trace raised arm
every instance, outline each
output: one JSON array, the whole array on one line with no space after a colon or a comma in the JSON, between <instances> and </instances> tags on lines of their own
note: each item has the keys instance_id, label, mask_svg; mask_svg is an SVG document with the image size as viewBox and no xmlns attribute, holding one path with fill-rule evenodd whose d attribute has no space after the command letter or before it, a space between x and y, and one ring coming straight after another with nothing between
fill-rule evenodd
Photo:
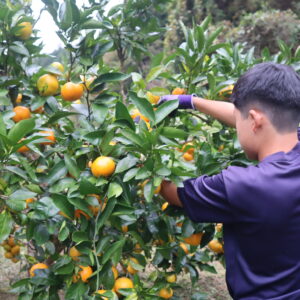
<instances>
[{"instance_id":1,"label":"raised arm","mask_svg":"<svg viewBox=\"0 0 300 300\"><path fill-rule=\"evenodd\" d=\"M161 97L159 104L161 104L167 101L178 99L179 103L178 109L196 109L201 112L207 114L231 127L235 127L234 105L231 103L222 101L212 100L208 100L198 97L191 95L166 95Z\"/></svg>"},{"instance_id":2,"label":"raised arm","mask_svg":"<svg viewBox=\"0 0 300 300\"><path fill-rule=\"evenodd\" d=\"M209 100L197 97L193 97L192 99L194 107L199 111L210 116L231 127L235 127L234 105L231 103L223 101Z\"/></svg>"}]
</instances>

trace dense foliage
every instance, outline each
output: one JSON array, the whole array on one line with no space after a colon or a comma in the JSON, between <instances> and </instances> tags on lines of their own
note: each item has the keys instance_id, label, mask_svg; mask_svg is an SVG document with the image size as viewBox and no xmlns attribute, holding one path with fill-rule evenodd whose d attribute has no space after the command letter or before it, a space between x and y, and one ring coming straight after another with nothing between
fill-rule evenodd
<instances>
[{"instance_id":1,"label":"dense foliage","mask_svg":"<svg viewBox=\"0 0 300 300\"><path fill-rule=\"evenodd\" d=\"M0 238L8 259L16 262L23 256L29 276L13 284L13 292L18 293L20 299L59 299L59 291L63 291L66 299L101 299L100 292L110 299L117 299L123 295L128 299L167 299L174 294L173 299L180 299L180 295L176 296L176 274L189 272L193 285L197 280L201 270L216 272L211 263L216 258L223 262L222 226L214 224L196 224L187 219L182 210L167 206L159 195L160 182L166 177L180 185L184 179L205 174L211 175L232 164L249 165L237 142L235 131L200 113L176 111L178 101L172 101L157 107L158 96L175 92L195 93L210 99L228 100L232 85L239 76L253 64L268 60L291 64L299 71L300 50L294 50L283 42L279 42L280 52L272 56L266 48L260 57L254 57L254 48L246 52L241 44L218 43L217 39L223 29L210 30L210 16L190 28L179 23L184 41L169 54L159 53L152 55L150 46L159 40L164 29L160 19L162 1L144 0L141 6L136 5L141 1L127 1L105 13L103 5L90 0L88 7L80 8L71 0L60 3L55 0L43 0L59 29L58 34L65 46L68 61L64 65L57 63L43 67L39 65L42 45L38 45L29 1L15 1L0 5L1 67L0 90ZM105 63L104 55L113 52L118 59L119 67ZM147 68L141 68L140 63L144 56L151 57ZM200 299L195 293L190 299ZM149 272L144 272L146 266L151 267Z\"/></svg>"}]
</instances>

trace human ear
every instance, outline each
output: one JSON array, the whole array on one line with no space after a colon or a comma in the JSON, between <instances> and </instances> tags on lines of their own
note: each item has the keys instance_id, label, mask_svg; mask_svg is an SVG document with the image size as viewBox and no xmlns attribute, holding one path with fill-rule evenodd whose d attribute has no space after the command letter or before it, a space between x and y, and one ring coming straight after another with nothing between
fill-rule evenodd
<instances>
[{"instance_id":1,"label":"human ear","mask_svg":"<svg viewBox=\"0 0 300 300\"><path fill-rule=\"evenodd\" d=\"M263 121L263 117L261 112L254 109L250 109L248 115L248 119L250 120L251 124L251 128L254 133L258 133L256 132L262 127Z\"/></svg>"}]
</instances>

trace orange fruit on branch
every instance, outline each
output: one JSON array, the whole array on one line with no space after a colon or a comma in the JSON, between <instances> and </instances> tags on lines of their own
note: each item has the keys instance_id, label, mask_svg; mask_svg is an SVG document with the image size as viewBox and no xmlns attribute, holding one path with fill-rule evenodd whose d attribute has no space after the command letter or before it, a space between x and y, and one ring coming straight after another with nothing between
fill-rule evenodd
<instances>
[{"instance_id":1,"label":"orange fruit on branch","mask_svg":"<svg viewBox=\"0 0 300 300\"><path fill-rule=\"evenodd\" d=\"M29 109L27 107L23 106L15 106L13 110L15 114L12 118L16 123L22 120L29 119L31 117L31 113Z\"/></svg>"},{"instance_id":2,"label":"orange fruit on branch","mask_svg":"<svg viewBox=\"0 0 300 300\"><path fill-rule=\"evenodd\" d=\"M200 232L198 233L192 234L191 236L184 238L184 242L190 245L194 246L198 246L201 242L203 234L204 233Z\"/></svg>"},{"instance_id":3,"label":"orange fruit on branch","mask_svg":"<svg viewBox=\"0 0 300 300\"><path fill-rule=\"evenodd\" d=\"M181 95L186 94L186 90L182 88L176 87L178 88L176 88L172 91L172 95Z\"/></svg>"},{"instance_id":4,"label":"orange fruit on branch","mask_svg":"<svg viewBox=\"0 0 300 300\"><path fill-rule=\"evenodd\" d=\"M132 267L131 263L130 263L131 261L135 263L135 264L139 264L138 260L136 258L132 257L129 259L127 270L127 272L133 275L139 271L133 268L135 267Z\"/></svg>"},{"instance_id":5,"label":"orange fruit on branch","mask_svg":"<svg viewBox=\"0 0 300 300\"><path fill-rule=\"evenodd\" d=\"M49 74L45 74L40 77L37 82L37 87L40 95L43 96L51 96L56 94L59 88L59 83L56 77L56 76Z\"/></svg>"},{"instance_id":6,"label":"orange fruit on branch","mask_svg":"<svg viewBox=\"0 0 300 300\"><path fill-rule=\"evenodd\" d=\"M25 200L26 204L26 208L28 208L28 204L30 203L33 203L34 202L34 198L28 198Z\"/></svg>"},{"instance_id":7,"label":"orange fruit on branch","mask_svg":"<svg viewBox=\"0 0 300 300\"><path fill-rule=\"evenodd\" d=\"M230 85L229 85L219 91L218 95L223 99L225 100L229 99L231 94L232 94L234 87L234 85L232 84Z\"/></svg>"},{"instance_id":8,"label":"orange fruit on branch","mask_svg":"<svg viewBox=\"0 0 300 300\"><path fill-rule=\"evenodd\" d=\"M179 245L186 254L189 254L189 252L188 248L186 244L182 242L181 241Z\"/></svg>"},{"instance_id":9,"label":"orange fruit on branch","mask_svg":"<svg viewBox=\"0 0 300 300\"><path fill-rule=\"evenodd\" d=\"M56 69L62 73L64 72L64 66L59 62L54 62L50 64L52 65L51 66ZM55 75L54 73L53 75Z\"/></svg>"},{"instance_id":10,"label":"orange fruit on branch","mask_svg":"<svg viewBox=\"0 0 300 300\"><path fill-rule=\"evenodd\" d=\"M132 119L134 120L137 119L141 119L145 121L145 122L149 122L150 120L148 118L141 114L141 112L137 109L133 109L135 110L132 110L130 114Z\"/></svg>"},{"instance_id":11,"label":"orange fruit on branch","mask_svg":"<svg viewBox=\"0 0 300 300\"><path fill-rule=\"evenodd\" d=\"M170 283L175 283L177 279L177 278L176 274L171 274L166 276L166 281Z\"/></svg>"},{"instance_id":12,"label":"orange fruit on branch","mask_svg":"<svg viewBox=\"0 0 300 300\"><path fill-rule=\"evenodd\" d=\"M15 35L21 39L21 40L25 40L29 39L32 33L32 24L29 22L22 22L17 25L19 29L17 31Z\"/></svg>"},{"instance_id":13,"label":"orange fruit on branch","mask_svg":"<svg viewBox=\"0 0 300 300\"><path fill-rule=\"evenodd\" d=\"M96 76L88 76L80 75L80 79L81 79L83 83L82 85L85 91L86 90L90 90L90 86L96 78Z\"/></svg>"},{"instance_id":14,"label":"orange fruit on branch","mask_svg":"<svg viewBox=\"0 0 300 300\"><path fill-rule=\"evenodd\" d=\"M21 146L17 151L17 152L22 153L23 153L31 150L25 145ZM21 139L21 141L25 140L23 139L25 138Z\"/></svg>"},{"instance_id":15,"label":"orange fruit on branch","mask_svg":"<svg viewBox=\"0 0 300 300\"><path fill-rule=\"evenodd\" d=\"M81 269L78 274L80 275L81 279L83 282L87 282L88 281L88 277L89 279L93 273L93 271L91 267L89 266L79 266Z\"/></svg>"},{"instance_id":16,"label":"orange fruit on branch","mask_svg":"<svg viewBox=\"0 0 300 300\"><path fill-rule=\"evenodd\" d=\"M46 145L50 145L56 142L56 137L55 139L54 131L52 130L47 130L43 131L38 132L46 135L42 137L49 140L49 142L43 142L40 144Z\"/></svg>"},{"instance_id":17,"label":"orange fruit on branch","mask_svg":"<svg viewBox=\"0 0 300 300\"><path fill-rule=\"evenodd\" d=\"M78 249L74 246L72 247L71 247L69 251L69 255L72 259L76 261L81 254L81 252L77 250Z\"/></svg>"},{"instance_id":18,"label":"orange fruit on branch","mask_svg":"<svg viewBox=\"0 0 300 300\"><path fill-rule=\"evenodd\" d=\"M84 89L82 85L71 82L66 82L61 88L61 93L62 99L64 99L66 101L74 101L81 98L84 92Z\"/></svg>"},{"instance_id":19,"label":"orange fruit on branch","mask_svg":"<svg viewBox=\"0 0 300 300\"><path fill-rule=\"evenodd\" d=\"M35 270L46 269L48 269L48 266L46 264L42 263L36 263L38 264L34 264L30 269L29 272L31 277L34 277L35 275Z\"/></svg>"},{"instance_id":20,"label":"orange fruit on branch","mask_svg":"<svg viewBox=\"0 0 300 300\"><path fill-rule=\"evenodd\" d=\"M79 209L76 209L74 213L74 217L79 219L82 214L88 221L90 218L90 216L86 213L83 211Z\"/></svg>"},{"instance_id":21,"label":"orange fruit on branch","mask_svg":"<svg viewBox=\"0 0 300 300\"><path fill-rule=\"evenodd\" d=\"M161 190L161 185L159 185L159 186L155 188L154 193L155 194L159 194ZM144 188L145 186L149 181L149 179L145 180L145 181L141 183L141 187Z\"/></svg>"},{"instance_id":22,"label":"orange fruit on branch","mask_svg":"<svg viewBox=\"0 0 300 300\"><path fill-rule=\"evenodd\" d=\"M193 155L195 150L195 148L191 146L195 146L194 145L192 142L188 142L184 144L182 148L182 152L188 153Z\"/></svg>"},{"instance_id":23,"label":"orange fruit on branch","mask_svg":"<svg viewBox=\"0 0 300 300\"><path fill-rule=\"evenodd\" d=\"M114 277L115 281L117 279L119 274L117 268L114 266L112 266L112 269L111 267Z\"/></svg>"},{"instance_id":24,"label":"orange fruit on branch","mask_svg":"<svg viewBox=\"0 0 300 300\"><path fill-rule=\"evenodd\" d=\"M223 245L217 240L213 240L211 241L210 241L208 245L209 249L218 254L220 254L224 253Z\"/></svg>"},{"instance_id":25,"label":"orange fruit on branch","mask_svg":"<svg viewBox=\"0 0 300 300\"><path fill-rule=\"evenodd\" d=\"M9 238L7 242L9 246L13 247L15 245L15 241L13 236L9 237Z\"/></svg>"},{"instance_id":26,"label":"orange fruit on branch","mask_svg":"<svg viewBox=\"0 0 300 300\"><path fill-rule=\"evenodd\" d=\"M34 113L40 113L40 114L44 112L44 106L43 105L39 107L32 112Z\"/></svg>"},{"instance_id":27,"label":"orange fruit on branch","mask_svg":"<svg viewBox=\"0 0 300 300\"><path fill-rule=\"evenodd\" d=\"M134 288L134 285L132 280L126 277L121 277L116 280L114 285L114 289L117 293L117 294L121 295L118 293L119 289L132 288Z\"/></svg>"},{"instance_id":28,"label":"orange fruit on branch","mask_svg":"<svg viewBox=\"0 0 300 300\"><path fill-rule=\"evenodd\" d=\"M162 211L165 211L169 205L169 203L168 202L164 202L161 208Z\"/></svg>"},{"instance_id":29,"label":"orange fruit on branch","mask_svg":"<svg viewBox=\"0 0 300 300\"><path fill-rule=\"evenodd\" d=\"M13 258L13 254L11 252L7 252L4 254L5 258L9 259Z\"/></svg>"},{"instance_id":30,"label":"orange fruit on branch","mask_svg":"<svg viewBox=\"0 0 300 300\"><path fill-rule=\"evenodd\" d=\"M97 290L96 293L97 294L101 295L105 293L106 291L107 293L107 290L101 289L99 290ZM110 300L106 297L101 297L101 299L106 300Z\"/></svg>"},{"instance_id":31,"label":"orange fruit on branch","mask_svg":"<svg viewBox=\"0 0 300 300\"><path fill-rule=\"evenodd\" d=\"M128 231L128 226L127 225L123 225L121 228L123 233L129 232Z\"/></svg>"},{"instance_id":32,"label":"orange fruit on branch","mask_svg":"<svg viewBox=\"0 0 300 300\"><path fill-rule=\"evenodd\" d=\"M173 296L173 292L172 288L163 288L159 291L158 296L164 299L169 299Z\"/></svg>"},{"instance_id":33,"label":"orange fruit on branch","mask_svg":"<svg viewBox=\"0 0 300 300\"><path fill-rule=\"evenodd\" d=\"M20 252L20 246L18 245L16 245L12 247L10 252L11 252L13 256L14 254L14 256L19 254Z\"/></svg>"},{"instance_id":34,"label":"orange fruit on branch","mask_svg":"<svg viewBox=\"0 0 300 300\"><path fill-rule=\"evenodd\" d=\"M113 174L115 170L116 165L113 159L109 157L104 156L100 156L94 160L91 166L91 170L92 174L96 177L98 177L102 176L107 177Z\"/></svg>"},{"instance_id":35,"label":"orange fruit on branch","mask_svg":"<svg viewBox=\"0 0 300 300\"><path fill-rule=\"evenodd\" d=\"M18 104L22 102L22 94L19 93L16 99L16 103L18 103Z\"/></svg>"},{"instance_id":36,"label":"orange fruit on branch","mask_svg":"<svg viewBox=\"0 0 300 300\"><path fill-rule=\"evenodd\" d=\"M160 99L160 96L155 95L150 92L147 92L146 95L151 104L157 104Z\"/></svg>"},{"instance_id":37,"label":"orange fruit on branch","mask_svg":"<svg viewBox=\"0 0 300 300\"><path fill-rule=\"evenodd\" d=\"M194 155L187 152L185 153L184 153L182 157L187 161L192 161L194 159Z\"/></svg>"}]
</instances>

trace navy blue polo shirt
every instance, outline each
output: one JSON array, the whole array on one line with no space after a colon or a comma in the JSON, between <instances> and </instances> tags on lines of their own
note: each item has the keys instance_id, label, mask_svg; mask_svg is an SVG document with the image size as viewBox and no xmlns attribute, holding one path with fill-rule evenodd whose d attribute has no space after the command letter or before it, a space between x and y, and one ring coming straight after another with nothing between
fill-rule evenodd
<instances>
[{"instance_id":1,"label":"navy blue polo shirt","mask_svg":"<svg viewBox=\"0 0 300 300\"><path fill-rule=\"evenodd\" d=\"M189 217L196 222L209 222L224 223L224 246L226 266L226 280L229 292L233 299L252 300L300 300L300 141L289 153L277 152L265 158L257 165L244 168L232 166L213 176L204 176L184 181L184 188L178 188L178 194Z\"/></svg>"}]
</instances>

